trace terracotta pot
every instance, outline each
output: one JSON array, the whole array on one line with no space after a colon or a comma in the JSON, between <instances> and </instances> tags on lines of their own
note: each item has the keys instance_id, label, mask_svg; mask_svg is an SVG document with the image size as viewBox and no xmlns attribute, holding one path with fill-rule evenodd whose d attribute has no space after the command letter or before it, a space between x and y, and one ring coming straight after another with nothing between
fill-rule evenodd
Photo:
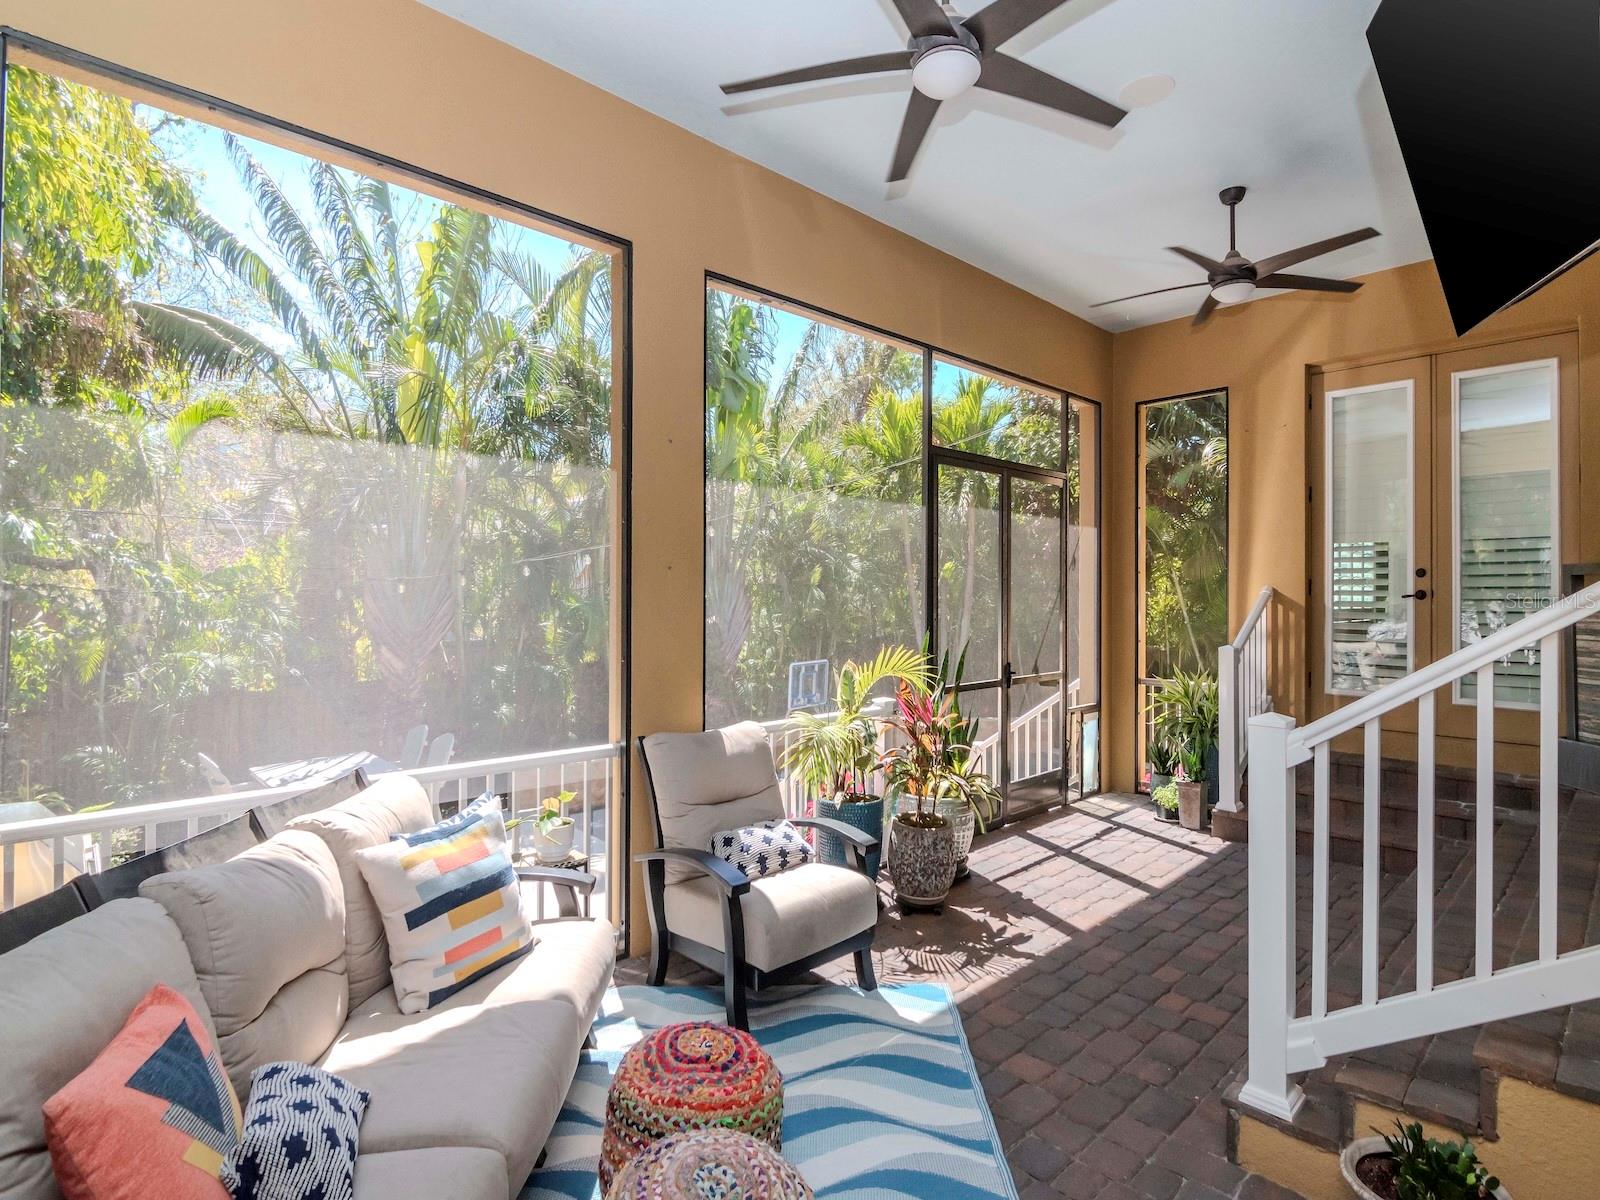
<instances>
[{"instance_id":1,"label":"terracotta pot","mask_svg":"<svg viewBox=\"0 0 1600 1200\"><path fill-rule=\"evenodd\" d=\"M818 798L814 813L819 817L840 820L878 839L879 845L866 855L867 874L876 880L882 859L884 802L880 796L858 796L841 803L842 797L830 799ZM817 831L817 851L820 862L836 865L850 866L854 859L847 856L843 842L838 836L824 831Z\"/></svg>"},{"instance_id":2,"label":"terracotta pot","mask_svg":"<svg viewBox=\"0 0 1600 1200\"><path fill-rule=\"evenodd\" d=\"M1202 780L1184 780L1177 783L1179 798L1179 821L1183 828L1197 831L1202 829L1205 805L1206 785Z\"/></svg>"},{"instance_id":3,"label":"terracotta pot","mask_svg":"<svg viewBox=\"0 0 1600 1200\"><path fill-rule=\"evenodd\" d=\"M1356 1165L1364 1158L1376 1154L1388 1155L1387 1143L1380 1136L1370 1136L1355 1140L1345 1147L1340 1156L1341 1173L1352 1194L1360 1200L1385 1200L1362 1183L1356 1171ZM1511 1200L1510 1194L1503 1186L1493 1192L1497 1200Z\"/></svg>"},{"instance_id":4,"label":"terracotta pot","mask_svg":"<svg viewBox=\"0 0 1600 1200\"><path fill-rule=\"evenodd\" d=\"M916 825L908 823L903 813L889 823L888 870L897 902L904 908L942 908L955 874L956 862L954 831L949 821L935 815L936 825Z\"/></svg>"}]
</instances>

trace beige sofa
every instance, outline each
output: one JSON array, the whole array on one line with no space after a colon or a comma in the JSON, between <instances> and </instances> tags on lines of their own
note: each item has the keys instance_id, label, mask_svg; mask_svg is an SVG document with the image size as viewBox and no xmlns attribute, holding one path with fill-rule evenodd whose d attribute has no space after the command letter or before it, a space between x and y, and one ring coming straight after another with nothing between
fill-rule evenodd
<instances>
[{"instance_id":1,"label":"beige sofa","mask_svg":"<svg viewBox=\"0 0 1600 1200\"><path fill-rule=\"evenodd\" d=\"M389 776L337 806L291 820L288 829L227 861L157 876L142 883L140 898L116 900L40 935L0 958L0 1195L9 1200L58 1200L43 1131L41 1104L91 1061L150 987L163 982L185 994L214 1033L242 1099L250 1069L275 1058L315 1062L369 1091L373 1099L361 1126L357 1200L453 1197L493 1200L517 1196L545 1144L612 973L615 933L606 922L571 917L535 923L536 944L529 955L478 981L427 1013L403 1016L396 1006L375 906L350 855L355 848L427 826L434 818L420 787L404 776Z\"/></svg>"}]
</instances>

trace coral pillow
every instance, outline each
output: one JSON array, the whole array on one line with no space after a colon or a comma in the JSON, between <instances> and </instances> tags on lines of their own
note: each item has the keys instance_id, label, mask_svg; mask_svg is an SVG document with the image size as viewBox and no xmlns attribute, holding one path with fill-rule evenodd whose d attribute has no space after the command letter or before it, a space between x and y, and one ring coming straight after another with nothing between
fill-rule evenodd
<instances>
[{"instance_id":1,"label":"coral pillow","mask_svg":"<svg viewBox=\"0 0 1600 1200\"><path fill-rule=\"evenodd\" d=\"M241 1110L211 1035L191 1004L179 992L158 983L135 1008L118 1034L90 1065L43 1104L48 1145L59 1188L66 1200L132 1200L158 1196L166 1200L227 1200L228 1193L220 1179L221 1164L237 1144L241 1126Z\"/></svg>"}]
</instances>

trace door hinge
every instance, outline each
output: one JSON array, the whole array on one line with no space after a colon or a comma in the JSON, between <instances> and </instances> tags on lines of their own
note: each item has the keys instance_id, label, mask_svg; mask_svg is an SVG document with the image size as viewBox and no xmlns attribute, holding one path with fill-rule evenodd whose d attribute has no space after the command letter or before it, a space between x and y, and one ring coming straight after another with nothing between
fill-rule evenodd
<instances>
[{"instance_id":1,"label":"door hinge","mask_svg":"<svg viewBox=\"0 0 1600 1200\"><path fill-rule=\"evenodd\" d=\"M1307 499L1308 505L1313 503L1313 487L1308 485L1307 492Z\"/></svg>"},{"instance_id":2,"label":"door hinge","mask_svg":"<svg viewBox=\"0 0 1600 1200\"><path fill-rule=\"evenodd\" d=\"M1313 407L1313 393L1308 392L1306 398L1307 408L1309 412Z\"/></svg>"}]
</instances>

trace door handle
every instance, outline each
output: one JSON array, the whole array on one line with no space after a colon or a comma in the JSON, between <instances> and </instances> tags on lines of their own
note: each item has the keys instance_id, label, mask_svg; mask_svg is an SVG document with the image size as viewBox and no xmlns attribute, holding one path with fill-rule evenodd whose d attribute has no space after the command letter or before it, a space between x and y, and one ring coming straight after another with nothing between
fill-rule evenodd
<instances>
[{"instance_id":1,"label":"door handle","mask_svg":"<svg viewBox=\"0 0 1600 1200\"><path fill-rule=\"evenodd\" d=\"M1411 593L1404 594L1399 598L1421 600L1426 600L1430 593L1425 589L1420 589Z\"/></svg>"},{"instance_id":2,"label":"door handle","mask_svg":"<svg viewBox=\"0 0 1600 1200\"><path fill-rule=\"evenodd\" d=\"M1008 689L1012 686L1015 675L1012 664L1009 661L1004 664L1002 675L1002 684Z\"/></svg>"}]
</instances>

